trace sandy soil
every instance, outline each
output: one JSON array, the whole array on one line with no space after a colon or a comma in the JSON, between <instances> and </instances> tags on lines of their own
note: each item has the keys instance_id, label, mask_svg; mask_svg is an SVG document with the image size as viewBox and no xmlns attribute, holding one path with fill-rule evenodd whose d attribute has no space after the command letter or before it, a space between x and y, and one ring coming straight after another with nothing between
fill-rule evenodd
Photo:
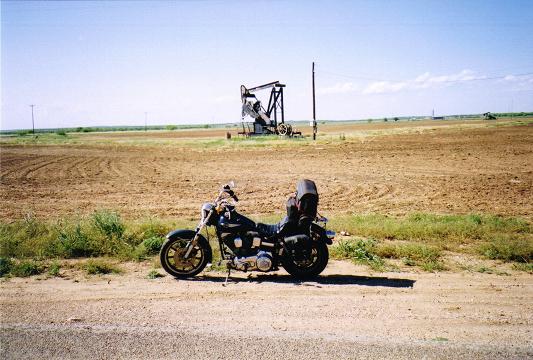
<instances>
[{"instance_id":1,"label":"sandy soil","mask_svg":"<svg viewBox=\"0 0 533 360\"><path fill-rule=\"evenodd\" d=\"M286 198L293 191L298 178L307 177L316 181L321 195L320 208L326 214L352 212L373 212L401 214L417 211L444 213L482 212L533 218L532 194L533 186L533 125L500 126L487 122L407 122L395 124L336 125L322 128L329 134L350 133L346 141L324 141L317 145L253 147L248 146L218 147L185 146L178 140L174 143L156 146L131 146L113 143L117 137L145 136L156 141L162 136L213 136L222 130L110 134L88 134L111 142L107 145L92 143L86 137L87 145L1 146L0 167L1 182L0 191L0 218L5 219L20 218L30 211L41 217L54 217L90 212L98 208L116 209L126 217L148 216L196 218L201 203L212 200L220 184L236 179L241 211L253 214L281 212Z\"/></svg>"},{"instance_id":2,"label":"sandy soil","mask_svg":"<svg viewBox=\"0 0 533 360\"><path fill-rule=\"evenodd\" d=\"M236 274L226 287L222 286L223 274L211 273L192 280L176 280L168 276L154 280L147 280L148 265L130 264L127 274L86 278L80 275L45 280L29 279L11 279L0 284L0 303L2 311L1 338L3 358L28 358L37 356L43 358L197 358L201 359L226 358L296 359L347 358L531 358L533 354L532 328L533 322L533 281L530 275L517 273L506 277L475 273L442 274L388 273L373 275L347 262L332 262L318 281L297 283L284 273L261 275Z\"/></svg>"}]
</instances>

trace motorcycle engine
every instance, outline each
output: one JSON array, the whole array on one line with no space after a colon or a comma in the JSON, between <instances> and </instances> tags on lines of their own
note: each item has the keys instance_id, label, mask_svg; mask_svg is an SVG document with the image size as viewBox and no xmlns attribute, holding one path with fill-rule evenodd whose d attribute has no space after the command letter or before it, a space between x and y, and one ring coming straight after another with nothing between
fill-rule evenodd
<instances>
[{"instance_id":1,"label":"motorcycle engine","mask_svg":"<svg viewBox=\"0 0 533 360\"><path fill-rule=\"evenodd\" d=\"M273 261L272 257L270 253L264 251L260 251L257 256L256 265L256 266L259 271L263 271L265 272L269 271L272 267Z\"/></svg>"},{"instance_id":2,"label":"motorcycle engine","mask_svg":"<svg viewBox=\"0 0 533 360\"><path fill-rule=\"evenodd\" d=\"M235 255L233 262L233 268L244 271L251 270L257 270L266 272L272 269L273 265L273 260L272 253L261 249L262 245L272 247L275 245L268 243L264 243L259 234L255 232L250 231L232 238L226 238L224 242L228 245Z\"/></svg>"},{"instance_id":3,"label":"motorcycle engine","mask_svg":"<svg viewBox=\"0 0 533 360\"><path fill-rule=\"evenodd\" d=\"M264 251L259 251L256 256L238 257L233 258L233 268L244 271L253 270L257 270L265 272L269 271L272 267L273 263L273 259L271 253Z\"/></svg>"}]
</instances>

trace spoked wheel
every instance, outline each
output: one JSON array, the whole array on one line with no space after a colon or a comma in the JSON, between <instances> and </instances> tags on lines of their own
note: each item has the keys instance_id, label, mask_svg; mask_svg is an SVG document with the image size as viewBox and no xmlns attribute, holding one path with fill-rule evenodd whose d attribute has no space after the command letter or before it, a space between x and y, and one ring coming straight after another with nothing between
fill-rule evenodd
<instances>
[{"instance_id":1,"label":"spoked wheel","mask_svg":"<svg viewBox=\"0 0 533 360\"><path fill-rule=\"evenodd\" d=\"M288 130L288 126L286 124L282 123L277 126L277 130L278 134L283 136L287 136Z\"/></svg>"},{"instance_id":2,"label":"spoked wheel","mask_svg":"<svg viewBox=\"0 0 533 360\"><path fill-rule=\"evenodd\" d=\"M327 265L329 257L329 254L327 246L323 241L313 241L311 249L310 256L304 259L294 259L290 256L285 256L283 259L283 266L288 273L297 278L302 279L307 279L316 277L324 270Z\"/></svg>"},{"instance_id":3,"label":"spoked wheel","mask_svg":"<svg viewBox=\"0 0 533 360\"><path fill-rule=\"evenodd\" d=\"M201 238L193 248L188 258L187 259L183 258L187 251L187 246L192 239L192 237L185 237L181 238L169 238L163 245L160 252L160 258L161 264L165 271L171 275L179 278L190 277L196 275L202 271L211 257L211 249L205 239Z\"/></svg>"}]
</instances>

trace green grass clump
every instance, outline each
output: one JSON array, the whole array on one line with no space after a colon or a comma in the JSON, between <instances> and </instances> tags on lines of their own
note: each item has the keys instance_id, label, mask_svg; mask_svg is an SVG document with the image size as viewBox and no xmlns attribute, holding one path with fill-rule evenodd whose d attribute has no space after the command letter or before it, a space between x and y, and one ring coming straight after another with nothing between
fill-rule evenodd
<instances>
[{"instance_id":1,"label":"green grass clump","mask_svg":"<svg viewBox=\"0 0 533 360\"><path fill-rule=\"evenodd\" d=\"M164 277L158 270L154 269L153 269L151 270L150 270L147 276L148 279L154 279L162 277Z\"/></svg>"},{"instance_id":2,"label":"green grass clump","mask_svg":"<svg viewBox=\"0 0 533 360\"><path fill-rule=\"evenodd\" d=\"M384 215L374 214L344 216L332 219L331 225L334 229L347 231L357 235L382 240L399 240L431 244L444 250L459 251L473 244L490 241L496 236L506 236L512 238L518 238L532 235L532 226L526 221L518 218L476 214L466 215L440 215L420 213L415 213L404 217L393 217Z\"/></svg>"},{"instance_id":3,"label":"green grass clump","mask_svg":"<svg viewBox=\"0 0 533 360\"><path fill-rule=\"evenodd\" d=\"M501 236L496 236L488 242L481 244L478 249L480 254L489 259L498 260L502 260L508 262L530 263L533 258L533 241L526 239L525 237L521 238L513 238Z\"/></svg>"},{"instance_id":4,"label":"green grass clump","mask_svg":"<svg viewBox=\"0 0 533 360\"><path fill-rule=\"evenodd\" d=\"M119 273L121 272L120 268L119 268L108 261L101 259L89 259L81 265L82 270L86 271L87 274L92 275L102 274Z\"/></svg>"},{"instance_id":5,"label":"green grass clump","mask_svg":"<svg viewBox=\"0 0 533 360\"><path fill-rule=\"evenodd\" d=\"M419 266L424 270L430 272L443 270L446 268L439 260L441 256L441 251L439 248L418 243L388 243L384 244L379 244L374 251L381 257L397 259L401 259L405 265L412 266Z\"/></svg>"},{"instance_id":6,"label":"green grass clump","mask_svg":"<svg viewBox=\"0 0 533 360\"><path fill-rule=\"evenodd\" d=\"M520 271L529 272L527 273L533 274L533 263L514 263L513 266L514 269Z\"/></svg>"},{"instance_id":7,"label":"green grass clump","mask_svg":"<svg viewBox=\"0 0 533 360\"><path fill-rule=\"evenodd\" d=\"M383 271L385 268L385 262L375 253L376 247L376 241L370 239L366 240L363 239L351 240L343 240L331 249L331 254L333 258L342 259L349 259L356 263L365 264L374 270L379 271Z\"/></svg>"},{"instance_id":8,"label":"green grass clump","mask_svg":"<svg viewBox=\"0 0 533 360\"><path fill-rule=\"evenodd\" d=\"M60 271L61 267L59 263L60 262L54 261L48 268L48 275L55 277L61 276L60 275Z\"/></svg>"},{"instance_id":9,"label":"green grass clump","mask_svg":"<svg viewBox=\"0 0 533 360\"><path fill-rule=\"evenodd\" d=\"M39 263L35 261L31 260L24 260L14 265L11 269L10 274L17 277L27 277L40 274L44 271L44 267Z\"/></svg>"},{"instance_id":10,"label":"green grass clump","mask_svg":"<svg viewBox=\"0 0 533 360\"><path fill-rule=\"evenodd\" d=\"M152 219L126 224L116 212L105 210L99 210L90 215L79 217L72 217L49 221L40 220L30 215L22 219L8 223L0 221L0 257L21 259L26 258L48 258L52 259L109 256L127 260L128 259L142 260L149 255L156 254L159 250L166 234L176 225ZM191 227L190 223L181 221L178 225L184 228Z\"/></svg>"}]
</instances>

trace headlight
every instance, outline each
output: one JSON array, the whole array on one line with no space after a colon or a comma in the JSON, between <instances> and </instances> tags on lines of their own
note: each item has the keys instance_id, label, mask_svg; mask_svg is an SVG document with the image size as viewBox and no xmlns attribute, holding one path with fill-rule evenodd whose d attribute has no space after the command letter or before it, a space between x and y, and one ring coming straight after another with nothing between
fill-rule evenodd
<instances>
[{"instance_id":1,"label":"headlight","mask_svg":"<svg viewBox=\"0 0 533 360\"><path fill-rule=\"evenodd\" d=\"M210 211L212 210L214 206L212 204L208 203L204 203L202 206L201 211L201 216L202 222L208 216Z\"/></svg>"}]
</instances>

